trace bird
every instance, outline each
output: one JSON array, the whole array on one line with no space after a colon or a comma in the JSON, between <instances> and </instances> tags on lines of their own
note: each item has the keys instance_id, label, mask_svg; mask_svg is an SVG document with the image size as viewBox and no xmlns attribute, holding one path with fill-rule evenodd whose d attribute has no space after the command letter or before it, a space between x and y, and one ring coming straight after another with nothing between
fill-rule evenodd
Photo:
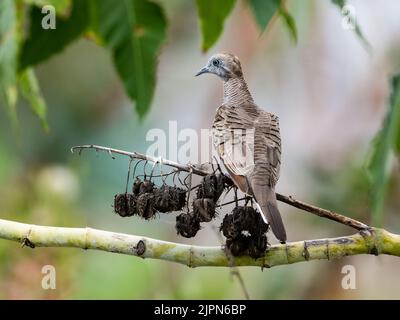
<instances>
[{"instance_id":1,"label":"bird","mask_svg":"<svg viewBox=\"0 0 400 320\"><path fill-rule=\"evenodd\" d=\"M219 53L213 55L206 64L196 75L213 74L219 77L223 82L223 103L217 108L212 128L212 135L214 147L220 159L234 183L242 192L254 199L264 221L270 225L274 235L281 243L285 243L287 239L286 231L278 207L275 191L275 187L280 175L281 153L281 142L279 124L279 118L275 115L264 110L255 103L243 75L241 64L237 56L230 53Z\"/></svg>"}]
</instances>

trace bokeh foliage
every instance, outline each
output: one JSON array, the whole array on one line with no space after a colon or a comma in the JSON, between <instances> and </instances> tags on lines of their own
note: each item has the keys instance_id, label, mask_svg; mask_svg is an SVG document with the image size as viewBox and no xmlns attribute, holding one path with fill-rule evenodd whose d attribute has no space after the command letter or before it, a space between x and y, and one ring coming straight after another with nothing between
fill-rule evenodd
<instances>
[{"instance_id":1,"label":"bokeh foliage","mask_svg":"<svg viewBox=\"0 0 400 320\"><path fill-rule=\"evenodd\" d=\"M0 3L0 91L2 100L7 107L11 122L17 128L17 116L16 105L18 97L18 86L23 86L22 91L31 93L22 95L27 98L34 112L39 118L44 129L48 128L46 121L46 105L35 77L33 69L26 71L53 56L78 39L83 37L94 39L96 43L109 49L112 53L115 67L125 88L126 93L135 103L136 111L140 117L144 116L150 108L156 85L157 60L161 45L166 42L168 22L161 4L147 0L124 0L118 1L100 0L5 0ZM207 0L196 0L202 43L202 50L207 51L217 42L223 31L225 22L238 0L213 1ZM295 43L298 37L295 20L286 8L286 0L246 0L262 33L274 16L280 17ZM55 29L43 29L42 22L48 13L46 5L53 6L57 15ZM364 40L358 24L355 31L360 38ZM337 5L343 8L345 1L333 1ZM25 76L17 76L25 72Z\"/></svg>"},{"instance_id":2,"label":"bokeh foliage","mask_svg":"<svg viewBox=\"0 0 400 320\"><path fill-rule=\"evenodd\" d=\"M381 129L372 142L371 150L367 162L369 176L372 186L371 192L373 221L374 225L381 225L382 221L384 202L389 180L392 170L391 163L392 165L391 155L399 153L399 149L395 147L400 136L400 74L391 78L391 95L388 104L388 109Z\"/></svg>"}]
</instances>

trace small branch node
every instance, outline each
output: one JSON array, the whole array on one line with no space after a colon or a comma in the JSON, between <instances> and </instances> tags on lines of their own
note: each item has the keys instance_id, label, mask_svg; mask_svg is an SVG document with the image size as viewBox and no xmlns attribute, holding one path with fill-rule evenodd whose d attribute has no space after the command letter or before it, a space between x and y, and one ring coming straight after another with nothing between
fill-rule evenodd
<instances>
[{"instance_id":1,"label":"small branch node","mask_svg":"<svg viewBox=\"0 0 400 320\"><path fill-rule=\"evenodd\" d=\"M113 160L115 160L115 157L113 155L111 150L109 148L108 153L112 159Z\"/></svg>"},{"instance_id":2,"label":"small branch node","mask_svg":"<svg viewBox=\"0 0 400 320\"><path fill-rule=\"evenodd\" d=\"M21 248L25 247L26 246L27 246L33 249L34 247L35 249L35 247L34 243L29 240L29 235L31 234L31 230L30 228L26 236L22 239L21 244Z\"/></svg>"},{"instance_id":3,"label":"small branch node","mask_svg":"<svg viewBox=\"0 0 400 320\"><path fill-rule=\"evenodd\" d=\"M188 267L193 268L195 267L193 263L193 259L194 251L192 245L189 250L189 254L188 265L187 263Z\"/></svg>"},{"instance_id":4,"label":"small branch node","mask_svg":"<svg viewBox=\"0 0 400 320\"><path fill-rule=\"evenodd\" d=\"M310 256L308 249L308 245L307 241L304 241L304 245L303 256L307 262L309 260Z\"/></svg>"},{"instance_id":5,"label":"small branch node","mask_svg":"<svg viewBox=\"0 0 400 320\"><path fill-rule=\"evenodd\" d=\"M329 247L330 243L328 239L326 241L326 253L327 259L329 262L330 258L330 254Z\"/></svg>"},{"instance_id":6,"label":"small branch node","mask_svg":"<svg viewBox=\"0 0 400 320\"><path fill-rule=\"evenodd\" d=\"M146 250L146 246L144 241L143 240L139 240L139 241L135 247L134 246L134 251L135 255L140 256L138 257L142 257Z\"/></svg>"},{"instance_id":7,"label":"small branch node","mask_svg":"<svg viewBox=\"0 0 400 320\"><path fill-rule=\"evenodd\" d=\"M379 249L377 244L376 233L373 227L368 229L364 229L359 231L359 234L363 237L364 241L368 244L368 253L373 255L378 256L379 254Z\"/></svg>"},{"instance_id":8,"label":"small branch node","mask_svg":"<svg viewBox=\"0 0 400 320\"><path fill-rule=\"evenodd\" d=\"M87 227L85 229L85 233L84 248L82 249L87 250L89 247L89 235L90 229L91 228Z\"/></svg>"},{"instance_id":9,"label":"small branch node","mask_svg":"<svg viewBox=\"0 0 400 320\"><path fill-rule=\"evenodd\" d=\"M285 245L286 259L288 264L290 264L289 258L289 254L288 247L287 243L283 244Z\"/></svg>"}]
</instances>

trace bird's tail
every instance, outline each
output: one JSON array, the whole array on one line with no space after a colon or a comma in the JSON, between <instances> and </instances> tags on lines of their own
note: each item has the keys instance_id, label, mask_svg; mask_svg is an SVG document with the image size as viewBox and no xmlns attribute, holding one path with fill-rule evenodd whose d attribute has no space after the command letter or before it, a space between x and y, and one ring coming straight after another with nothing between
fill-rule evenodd
<instances>
[{"instance_id":1,"label":"bird's tail","mask_svg":"<svg viewBox=\"0 0 400 320\"><path fill-rule=\"evenodd\" d=\"M285 243L287 239L285 228L279 211L278 209L276 197L274 190L268 187L269 188L253 188L254 196L264 221L270 225L273 232L276 237L281 243Z\"/></svg>"}]
</instances>

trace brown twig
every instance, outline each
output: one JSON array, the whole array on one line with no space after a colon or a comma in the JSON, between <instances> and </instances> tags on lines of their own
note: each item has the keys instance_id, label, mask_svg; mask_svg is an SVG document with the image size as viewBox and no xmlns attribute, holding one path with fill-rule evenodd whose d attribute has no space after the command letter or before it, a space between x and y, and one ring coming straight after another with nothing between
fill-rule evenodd
<instances>
[{"instance_id":1,"label":"brown twig","mask_svg":"<svg viewBox=\"0 0 400 320\"><path fill-rule=\"evenodd\" d=\"M363 230L370 229L369 226L361 222L332 211L325 209L312 205L306 203L295 199L291 196L287 196L277 193L276 194L278 200L302 210L312 213L321 217L329 219L340 223L349 226L358 230Z\"/></svg>"},{"instance_id":2,"label":"brown twig","mask_svg":"<svg viewBox=\"0 0 400 320\"><path fill-rule=\"evenodd\" d=\"M103 151L107 152L112 156L113 153L127 156L131 158L150 161L155 163L159 163L165 165L176 168L182 171L193 173L200 176L204 176L212 173L202 169L197 166L189 164L180 164L170 160L154 157L136 152L130 152L122 150L106 147L94 145L83 145L81 146L76 146L71 148L72 154L75 150L79 150L79 155L83 149L94 149L97 151ZM315 206L295 199L291 196L287 196L277 193L276 194L277 200L297 208L327 219L335 221L353 228L357 230L366 230L371 228L369 226L359 221L332 211Z\"/></svg>"}]
</instances>

